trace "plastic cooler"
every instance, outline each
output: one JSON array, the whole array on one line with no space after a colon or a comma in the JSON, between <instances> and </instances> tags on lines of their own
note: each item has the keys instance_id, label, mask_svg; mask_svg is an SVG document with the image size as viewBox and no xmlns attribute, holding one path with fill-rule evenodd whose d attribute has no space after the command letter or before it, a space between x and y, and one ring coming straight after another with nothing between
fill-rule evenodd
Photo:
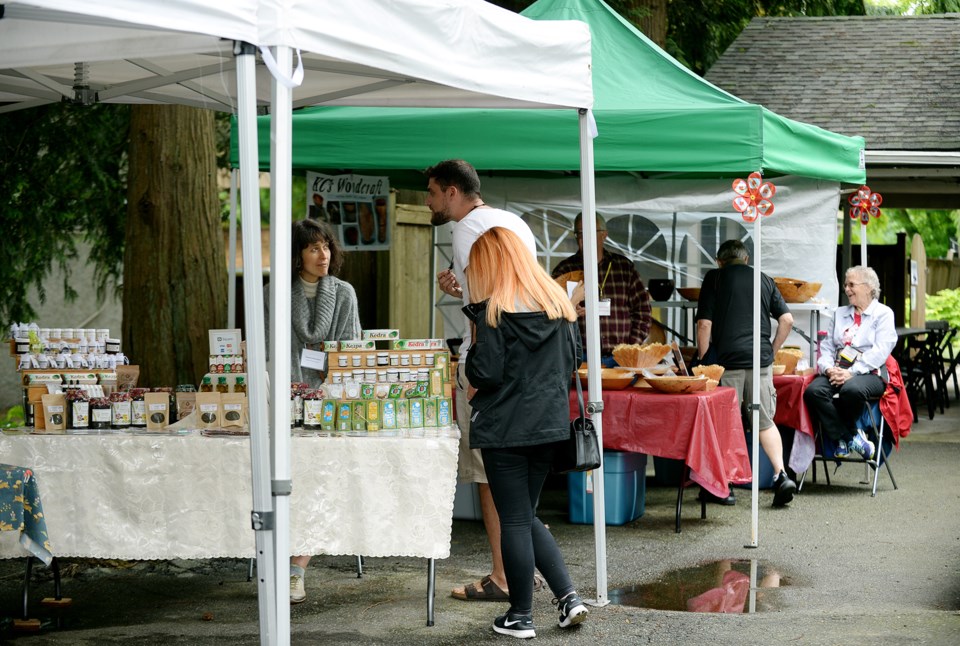
<instances>
[{"instance_id":1,"label":"plastic cooler","mask_svg":"<svg viewBox=\"0 0 960 646\"><path fill-rule=\"evenodd\" d=\"M759 474L758 489L769 489L773 487L773 480L774 476L773 467L766 453L760 445L759 450ZM753 463L753 455L752 430L745 430L745 440L747 445L751 468ZM753 486L751 482L746 484L733 485L740 488L749 488Z\"/></svg>"},{"instance_id":2,"label":"plastic cooler","mask_svg":"<svg viewBox=\"0 0 960 646\"><path fill-rule=\"evenodd\" d=\"M641 517L645 511L646 469L647 454L615 451L604 451L603 458L605 510L605 520L607 525L621 525ZM593 478L597 472L577 472L568 474L569 522L576 524L593 524L594 509L593 500Z\"/></svg>"}]
</instances>

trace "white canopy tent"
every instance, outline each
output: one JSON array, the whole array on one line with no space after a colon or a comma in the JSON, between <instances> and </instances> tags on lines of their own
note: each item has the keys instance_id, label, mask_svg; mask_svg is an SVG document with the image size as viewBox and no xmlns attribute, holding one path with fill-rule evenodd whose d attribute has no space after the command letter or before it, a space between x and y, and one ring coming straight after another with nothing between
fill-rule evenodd
<instances>
[{"instance_id":1,"label":"white canopy tent","mask_svg":"<svg viewBox=\"0 0 960 646\"><path fill-rule=\"evenodd\" d=\"M271 186L291 186L291 109L307 105L538 108L578 109L580 116L582 210L594 217L590 32L585 24L571 21L533 21L477 0L351 0L181 0L159 3L154 0L10 0L0 5L0 113L65 100L81 103L173 103L237 112L240 131L241 186L246 196L244 239L259 239L258 167L255 116L259 110L274 113L271 132ZM289 591L285 574L289 555L289 492L291 485L288 432L269 433L267 429L289 429L289 407L268 407L268 384L272 401L285 401L288 396L289 352L273 352L268 372L285 377L268 381L260 280L245 282L253 488L252 521L256 532L262 643L289 643ZM277 267L290 265L290 190L271 191L271 254ZM290 347L289 309L272 306L271 346ZM602 494L598 498L598 589L606 592ZM271 303L289 303L290 275L276 271L271 282ZM262 274L259 246L244 248L244 266L251 277ZM588 312L593 350L599 350L596 308ZM589 399L599 401L599 375L590 374ZM257 63L257 48L271 70Z\"/></svg>"}]
</instances>

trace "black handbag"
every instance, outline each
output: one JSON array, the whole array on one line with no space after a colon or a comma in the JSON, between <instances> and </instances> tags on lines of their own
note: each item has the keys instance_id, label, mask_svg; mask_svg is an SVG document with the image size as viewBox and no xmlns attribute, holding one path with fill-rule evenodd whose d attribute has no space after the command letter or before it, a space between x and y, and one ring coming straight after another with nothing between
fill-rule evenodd
<instances>
[{"instance_id":1,"label":"black handbag","mask_svg":"<svg viewBox=\"0 0 960 646\"><path fill-rule=\"evenodd\" d=\"M579 417L574 419L570 423L570 439L558 443L554 456L553 472L560 474L572 472L580 472L598 468L601 464L601 451L597 434L592 420L586 417L581 382L576 370L573 374L576 384L579 407ZM571 336L573 329L571 325Z\"/></svg>"}]
</instances>

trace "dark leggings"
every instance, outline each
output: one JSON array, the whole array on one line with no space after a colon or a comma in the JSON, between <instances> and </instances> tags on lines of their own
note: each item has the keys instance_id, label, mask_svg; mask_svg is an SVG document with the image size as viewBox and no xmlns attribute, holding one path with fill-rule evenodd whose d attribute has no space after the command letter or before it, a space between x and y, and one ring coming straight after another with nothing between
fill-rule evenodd
<instances>
[{"instance_id":1,"label":"dark leggings","mask_svg":"<svg viewBox=\"0 0 960 646\"><path fill-rule=\"evenodd\" d=\"M884 393L885 383L881 377L871 374L855 375L840 387L833 386L825 375L817 375L804 392L804 401L813 414L814 419L818 420L824 433L834 440L850 440L854 435L854 424L862 413L864 403L869 399L880 397Z\"/></svg>"},{"instance_id":2,"label":"dark leggings","mask_svg":"<svg viewBox=\"0 0 960 646\"><path fill-rule=\"evenodd\" d=\"M532 609L534 565L542 573L553 593L559 599L575 589L572 583L561 553L553 537L536 515L540 493L552 463L554 444L498 449L481 449L485 470L501 524L501 546L512 612L530 616Z\"/></svg>"}]
</instances>

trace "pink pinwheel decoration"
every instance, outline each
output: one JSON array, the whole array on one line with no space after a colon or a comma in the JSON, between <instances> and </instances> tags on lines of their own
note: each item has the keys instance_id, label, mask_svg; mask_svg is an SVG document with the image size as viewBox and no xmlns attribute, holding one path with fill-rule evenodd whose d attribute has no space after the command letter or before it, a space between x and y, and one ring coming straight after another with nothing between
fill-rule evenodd
<instances>
[{"instance_id":1,"label":"pink pinwheel decoration","mask_svg":"<svg viewBox=\"0 0 960 646\"><path fill-rule=\"evenodd\" d=\"M851 219L858 220L864 225L868 224L871 216L878 219L881 215L881 211L879 207L882 202L882 197L880 193L872 192L868 186L864 185L859 188L857 192L849 196L848 201L851 207L849 212Z\"/></svg>"},{"instance_id":2,"label":"pink pinwheel decoration","mask_svg":"<svg viewBox=\"0 0 960 646\"><path fill-rule=\"evenodd\" d=\"M737 196L732 203L735 210L742 213L745 222L754 222L759 215L768 216L774 212L774 206L771 199L776 193L776 186L770 182L764 182L760 172L752 172L746 180L738 178L734 181L732 186Z\"/></svg>"}]
</instances>

